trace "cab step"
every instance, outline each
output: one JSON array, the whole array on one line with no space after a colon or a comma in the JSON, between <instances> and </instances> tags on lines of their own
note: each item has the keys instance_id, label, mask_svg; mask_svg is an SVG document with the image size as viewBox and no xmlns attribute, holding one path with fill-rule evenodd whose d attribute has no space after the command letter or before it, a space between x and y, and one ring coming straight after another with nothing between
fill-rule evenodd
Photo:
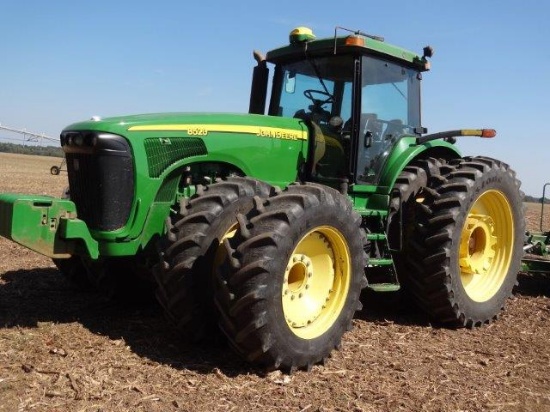
<instances>
[{"instance_id":1,"label":"cab step","mask_svg":"<svg viewBox=\"0 0 550 412\"><path fill-rule=\"evenodd\" d=\"M387 236L385 234L375 233L369 233L366 235L367 239L367 240L376 241L382 241L387 240Z\"/></svg>"},{"instance_id":2,"label":"cab step","mask_svg":"<svg viewBox=\"0 0 550 412\"><path fill-rule=\"evenodd\" d=\"M394 283L373 283L375 284L370 284L366 287L376 292L395 292L400 290L400 284Z\"/></svg>"},{"instance_id":3,"label":"cab step","mask_svg":"<svg viewBox=\"0 0 550 412\"><path fill-rule=\"evenodd\" d=\"M370 258L368 261L368 265L366 266L392 266L393 264L393 260L391 259L384 259L374 258Z\"/></svg>"}]
</instances>

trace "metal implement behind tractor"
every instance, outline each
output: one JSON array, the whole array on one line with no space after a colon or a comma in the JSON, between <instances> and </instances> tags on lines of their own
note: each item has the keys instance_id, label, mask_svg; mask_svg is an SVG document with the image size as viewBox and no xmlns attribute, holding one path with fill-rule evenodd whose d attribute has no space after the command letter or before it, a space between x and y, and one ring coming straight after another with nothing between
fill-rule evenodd
<instances>
[{"instance_id":1,"label":"metal implement behind tractor","mask_svg":"<svg viewBox=\"0 0 550 412\"><path fill-rule=\"evenodd\" d=\"M382 38L358 32L335 32L334 37L318 40L308 28L292 30L289 44L268 52L265 57L256 51L249 114L155 114L91 120L70 125L61 132L61 144L66 156L71 199L58 199L29 195L0 194L0 234L53 259L63 274L79 283L92 283L116 295L130 294L143 281L154 280L158 300L183 334L192 339L208 339L211 328L218 325L236 352L253 363L288 370L307 368L326 359L350 327L355 312L361 308L360 293L366 287L378 292L405 290L434 321L454 326L477 326L496 318L515 286L523 252L524 220L520 185L513 170L504 162L486 157L462 157L454 143L461 136L495 137L494 129L467 129L429 134L420 121L420 85L433 51L427 46L421 55L385 43Z\"/></svg>"},{"instance_id":2,"label":"metal implement behind tractor","mask_svg":"<svg viewBox=\"0 0 550 412\"><path fill-rule=\"evenodd\" d=\"M524 248L526 255L523 259L522 264L522 268L525 272L538 273L550 273L550 231L543 232L544 209L546 200L545 194L546 190L550 183L546 183L543 187L541 202L541 212L539 228L540 232L527 232L526 235Z\"/></svg>"}]
</instances>

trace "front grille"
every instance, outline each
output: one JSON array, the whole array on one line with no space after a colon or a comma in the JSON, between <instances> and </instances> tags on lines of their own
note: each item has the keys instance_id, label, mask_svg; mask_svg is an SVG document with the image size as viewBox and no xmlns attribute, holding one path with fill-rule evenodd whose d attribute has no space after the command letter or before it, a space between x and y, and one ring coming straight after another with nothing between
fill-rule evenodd
<instances>
[{"instance_id":1,"label":"front grille","mask_svg":"<svg viewBox=\"0 0 550 412\"><path fill-rule=\"evenodd\" d=\"M98 134L93 146L83 147L74 147L66 143L72 139L61 139L66 155L71 200L76 204L78 217L86 222L89 228L94 230L111 231L121 228L126 224L131 211L134 193L134 167L130 148L125 139L120 136L108 134ZM73 140L75 132L71 132Z\"/></svg>"},{"instance_id":2,"label":"front grille","mask_svg":"<svg viewBox=\"0 0 550 412\"><path fill-rule=\"evenodd\" d=\"M144 142L147 157L149 172L149 176L155 178L159 177L165 169L178 160L193 156L206 155L207 151L206 147L202 139L198 138L147 138Z\"/></svg>"}]
</instances>

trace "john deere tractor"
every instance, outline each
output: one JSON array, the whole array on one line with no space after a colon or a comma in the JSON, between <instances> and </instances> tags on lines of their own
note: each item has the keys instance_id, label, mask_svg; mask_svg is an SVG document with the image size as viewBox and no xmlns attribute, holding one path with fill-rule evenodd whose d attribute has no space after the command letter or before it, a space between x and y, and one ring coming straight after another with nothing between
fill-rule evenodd
<instances>
[{"instance_id":1,"label":"john deere tractor","mask_svg":"<svg viewBox=\"0 0 550 412\"><path fill-rule=\"evenodd\" d=\"M0 195L0 234L53 259L63 274L80 283L94 283L114 294L131 295L143 281L155 279L157 299L183 334L192 339L207 339L209 328L216 323L236 351L250 362L284 370L306 369L326 359L350 327L355 312L361 309L360 296L363 287L382 293L402 289L437 323L468 328L490 322L498 315L512 291L521 262L524 231L521 184L508 164L486 157L462 157L454 143L461 136L495 137L494 129L466 129L428 134L421 122L420 89L423 73L429 70L432 48L426 47L421 55L388 44L378 36L337 28L332 38L316 39L311 30L302 27L291 31L289 43L264 55L255 52L249 114L159 114L98 118L70 125L61 132L61 144L66 156L70 190L67 198L8 194Z\"/></svg>"}]
</instances>

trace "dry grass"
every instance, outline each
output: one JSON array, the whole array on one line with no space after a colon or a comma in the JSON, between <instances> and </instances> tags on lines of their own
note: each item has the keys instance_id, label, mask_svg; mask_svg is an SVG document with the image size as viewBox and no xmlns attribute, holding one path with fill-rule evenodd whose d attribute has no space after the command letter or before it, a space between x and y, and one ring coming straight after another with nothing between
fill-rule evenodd
<instances>
[{"instance_id":1,"label":"dry grass","mask_svg":"<svg viewBox=\"0 0 550 412\"><path fill-rule=\"evenodd\" d=\"M50 167L54 165L60 166L61 158L52 157L23 155L17 155L5 153L0 153L0 192L29 193L56 196L60 196L63 190L68 184L66 172L62 171L60 175L54 176L50 174Z\"/></svg>"},{"instance_id":2,"label":"dry grass","mask_svg":"<svg viewBox=\"0 0 550 412\"><path fill-rule=\"evenodd\" d=\"M472 330L451 330L432 327L422 313L413 312L394 297L364 294L365 308L354 322L354 330L345 335L342 348L323 366L315 366L311 372L298 372L289 376L276 372L269 373L249 367L222 345L183 346L156 306L125 307L114 304L93 293L78 291L61 277L49 260L0 238L0 411L224 411L228 410L361 411L550 411L550 278L521 275L516 295L498 321L486 327ZM0 190L58 195L66 184L66 175L51 176L48 168L58 160L0 154ZM536 207L527 205L529 219L539 222Z\"/></svg>"}]
</instances>

